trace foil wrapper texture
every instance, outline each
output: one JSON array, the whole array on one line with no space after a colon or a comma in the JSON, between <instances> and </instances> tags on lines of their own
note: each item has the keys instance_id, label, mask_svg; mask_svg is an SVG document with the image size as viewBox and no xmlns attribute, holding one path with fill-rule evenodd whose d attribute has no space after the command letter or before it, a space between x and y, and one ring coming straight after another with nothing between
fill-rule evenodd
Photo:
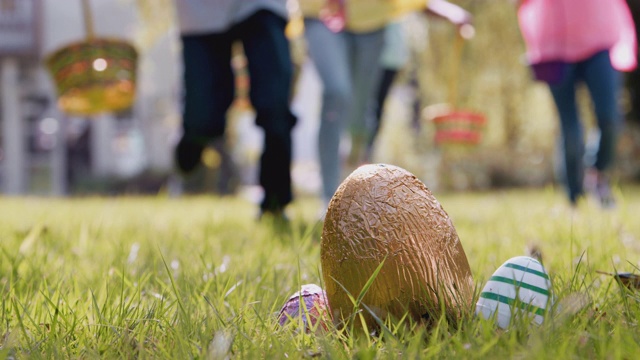
<instances>
[{"instance_id":1,"label":"foil wrapper texture","mask_svg":"<svg viewBox=\"0 0 640 360\"><path fill-rule=\"evenodd\" d=\"M463 312L472 307L473 281L467 257L450 218L428 188L415 176L402 168L390 165L376 164L361 166L342 182L329 204L324 223L321 244L321 262L326 294L334 321L338 322L352 315L354 306L346 291L356 299L379 265L384 261L380 271L362 301L371 310L381 319L386 319L389 315L399 319L407 313L416 320L437 316L443 307L449 318L459 319ZM373 318L368 310L362 309L368 324L375 325Z\"/></svg>"}]
</instances>

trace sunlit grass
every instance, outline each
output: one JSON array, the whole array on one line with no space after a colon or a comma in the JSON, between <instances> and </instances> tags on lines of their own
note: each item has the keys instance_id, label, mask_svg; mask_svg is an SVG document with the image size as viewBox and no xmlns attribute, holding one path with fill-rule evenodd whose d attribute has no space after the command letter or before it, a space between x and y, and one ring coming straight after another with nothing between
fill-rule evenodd
<instances>
[{"instance_id":1,"label":"sunlit grass","mask_svg":"<svg viewBox=\"0 0 640 360\"><path fill-rule=\"evenodd\" d=\"M289 233L256 220L256 206L239 198L191 197L177 199L136 197L68 199L4 198L0 202L0 358L226 358L357 358L361 359L404 358L634 358L640 351L640 294L621 289L612 279L595 271L634 271L640 262L640 187L624 186L618 193L618 209L603 212L590 200L574 211L567 206L563 195L553 188L470 194L435 194L452 218L466 252L478 289L507 258L527 253L529 246L540 248L558 303L579 293L587 305L575 315L549 317L541 327L531 327L521 321L508 331L496 330L489 322L470 317L454 329L442 319L429 329L406 318L398 322L386 322L377 336L338 330L312 333L296 332L290 327L278 328L276 314L287 298L305 283L322 284L319 252L321 225L317 218L318 200L302 197L289 209L293 224Z\"/></svg>"}]
</instances>

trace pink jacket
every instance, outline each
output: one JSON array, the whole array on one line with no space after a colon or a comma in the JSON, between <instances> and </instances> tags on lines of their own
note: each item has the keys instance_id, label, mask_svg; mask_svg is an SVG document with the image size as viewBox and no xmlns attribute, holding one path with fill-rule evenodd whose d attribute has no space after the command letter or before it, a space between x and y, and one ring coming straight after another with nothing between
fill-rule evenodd
<instances>
[{"instance_id":1,"label":"pink jacket","mask_svg":"<svg viewBox=\"0 0 640 360\"><path fill-rule=\"evenodd\" d=\"M635 33L635 27L629 10L624 0L523 0L518 10L518 19L527 50L527 57L530 63L536 63L554 60L560 60L570 62L580 61L588 58L599 51L609 49L613 66L617 69L623 71L633 70L637 64L637 43Z\"/></svg>"}]
</instances>

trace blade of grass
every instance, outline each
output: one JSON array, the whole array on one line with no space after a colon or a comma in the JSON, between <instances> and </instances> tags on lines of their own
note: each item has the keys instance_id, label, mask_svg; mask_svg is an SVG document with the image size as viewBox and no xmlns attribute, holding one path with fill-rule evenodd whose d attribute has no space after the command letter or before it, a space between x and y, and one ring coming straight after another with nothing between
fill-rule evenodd
<instances>
[{"instance_id":1,"label":"blade of grass","mask_svg":"<svg viewBox=\"0 0 640 360\"><path fill-rule=\"evenodd\" d=\"M188 319L188 315L184 306L182 299L178 290L172 273L158 245L158 251L167 274L170 280L171 285L179 307L185 321Z\"/></svg>"}]
</instances>

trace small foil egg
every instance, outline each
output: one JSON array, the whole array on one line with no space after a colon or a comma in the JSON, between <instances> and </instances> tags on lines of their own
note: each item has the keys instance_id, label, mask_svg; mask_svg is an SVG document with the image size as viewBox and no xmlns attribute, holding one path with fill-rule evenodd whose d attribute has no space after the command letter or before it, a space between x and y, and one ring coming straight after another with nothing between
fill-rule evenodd
<instances>
[{"instance_id":1,"label":"small foil egg","mask_svg":"<svg viewBox=\"0 0 640 360\"><path fill-rule=\"evenodd\" d=\"M308 332L314 329L318 328L324 331L328 330L331 322L325 291L319 286L315 284L306 284L301 286L301 289L290 297L285 303L279 312L278 317L278 322L281 327L292 321L301 321L302 327Z\"/></svg>"},{"instance_id":2,"label":"small foil egg","mask_svg":"<svg viewBox=\"0 0 640 360\"><path fill-rule=\"evenodd\" d=\"M499 328L508 329L514 315L531 317L532 321L537 324L542 324L545 317L547 308L552 304L551 285L548 274L541 263L536 259L525 256L518 256L508 260L498 268L484 286L476 304L476 314L488 319L495 317Z\"/></svg>"}]
</instances>

